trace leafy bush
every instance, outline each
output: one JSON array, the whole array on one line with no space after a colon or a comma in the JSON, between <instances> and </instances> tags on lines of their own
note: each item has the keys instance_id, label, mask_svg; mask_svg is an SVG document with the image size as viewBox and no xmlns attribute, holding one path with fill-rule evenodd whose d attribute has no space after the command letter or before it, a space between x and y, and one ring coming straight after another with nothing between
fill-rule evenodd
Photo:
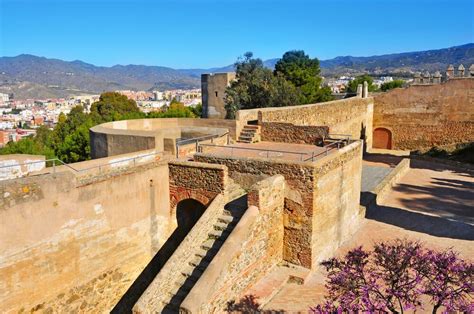
<instances>
[{"instance_id":1,"label":"leafy bush","mask_svg":"<svg viewBox=\"0 0 474 314\"><path fill-rule=\"evenodd\" d=\"M397 240L393 242L375 244L373 251L366 251L359 247L350 251L342 258L333 258L322 263L328 272L326 287L328 291L325 303L310 309L314 313L367 312L383 312L402 313L406 310L414 311L424 309L423 301L428 300L432 308L432 312L436 313L440 308L444 308L446 312L467 312L472 313L474 309L473 299L474 283L474 265L470 262L460 259L455 252L449 250L441 252L425 248L418 242Z\"/></svg>"},{"instance_id":2,"label":"leafy bush","mask_svg":"<svg viewBox=\"0 0 474 314\"><path fill-rule=\"evenodd\" d=\"M401 80L392 80L394 81L383 83L380 88L383 92L387 91L391 89L404 87L405 81Z\"/></svg>"}]
</instances>

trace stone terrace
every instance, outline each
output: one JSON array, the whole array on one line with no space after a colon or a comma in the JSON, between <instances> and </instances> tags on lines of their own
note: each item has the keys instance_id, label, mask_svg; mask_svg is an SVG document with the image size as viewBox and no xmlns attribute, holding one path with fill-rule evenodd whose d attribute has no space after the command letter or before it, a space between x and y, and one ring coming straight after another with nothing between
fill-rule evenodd
<instances>
[{"instance_id":1,"label":"stone terrace","mask_svg":"<svg viewBox=\"0 0 474 314\"><path fill-rule=\"evenodd\" d=\"M209 154L230 156L235 157L254 157L289 160L294 161L314 161L337 151L337 147L329 147L326 155L326 148L314 145L304 144L284 143L263 141L256 143L237 143L225 146L218 146L206 145L202 146L203 151Z\"/></svg>"}]
</instances>

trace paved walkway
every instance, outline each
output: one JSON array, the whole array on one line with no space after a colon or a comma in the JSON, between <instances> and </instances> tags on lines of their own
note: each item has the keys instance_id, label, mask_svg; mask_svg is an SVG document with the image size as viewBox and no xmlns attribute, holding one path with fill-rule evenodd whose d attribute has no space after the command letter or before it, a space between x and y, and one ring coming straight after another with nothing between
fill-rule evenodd
<instances>
[{"instance_id":1,"label":"paved walkway","mask_svg":"<svg viewBox=\"0 0 474 314\"><path fill-rule=\"evenodd\" d=\"M254 157L291 160L300 161L310 160L312 156L316 156L313 160L325 156L325 148L307 144L298 144L274 142L269 142L261 141L263 142L251 143L236 143L231 145L214 148L207 146L203 146L205 151L206 152L221 155L226 155L238 157ZM336 149L331 149L328 153L336 152Z\"/></svg>"},{"instance_id":2,"label":"paved walkway","mask_svg":"<svg viewBox=\"0 0 474 314\"><path fill-rule=\"evenodd\" d=\"M442 250L451 248L460 253L462 258L472 259L474 255L474 228L470 223L474 213L474 177L470 174L458 169L448 167L444 165L413 161L412 168L394 189L378 207L374 208L375 213L368 213L369 218L365 219L359 231L336 252L334 256L340 256L346 253L350 249L360 245L368 249L376 242L391 240L398 238L420 241L429 247ZM318 303L323 301L325 291L324 284L325 272L322 268L316 269L305 275L300 269L293 270L286 267L279 266L245 294L257 296L253 303L263 305L262 309L288 313L308 313L308 309ZM304 278L304 284L298 284L293 281L287 282L290 274Z\"/></svg>"},{"instance_id":3,"label":"paved walkway","mask_svg":"<svg viewBox=\"0 0 474 314\"><path fill-rule=\"evenodd\" d=\"M393 169L393 168L381 166L374 166L364 163L363 166L362 171L361 192L372 191Z\"/></svg>"},{"instance_id":4,"label":"paved walkway","mask_svg":"<svg viewBox=\"0 0 474 314\"><path fill-rule=\"evenodd\" d=\"M400 180L398 185L394 187L392 192L388 198L384 201L384 205L421 213L428 215L461 221L474 225L474 176L462 170L438 164L423 161L411 160L411 170Z\"/></svg>"}]
</instances>

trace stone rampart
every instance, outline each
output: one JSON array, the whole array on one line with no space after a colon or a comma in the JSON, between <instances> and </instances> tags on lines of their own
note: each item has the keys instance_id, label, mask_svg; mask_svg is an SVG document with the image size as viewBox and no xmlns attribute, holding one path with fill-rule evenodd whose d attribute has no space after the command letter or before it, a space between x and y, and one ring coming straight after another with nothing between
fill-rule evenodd
<instances>
[{"instance_id":1,"label":"stone rampart","mask_svg":"<svg viewBox=\"0 0 474 314\"><path fill-rule=\"evenodd\" d=\"M283 213L285 189L285 180L280 174L260 181L252 187L248 195L248 201L249 207L212 262L202 275L184 301L181 306L190 313L218 313L225 312L226 304L231 300L240 298L241 294L266 274L271 267L282 261L283 227Z\"/></svg>"},{"instance_id":2,"label":"stone rampart","mask_svg":"<svg viewBox=\"0 0 474 314\"><path fill-rule=\"evenodd\" d=\"M43 170L46 166L45 157L38 155L16 154L11 154L7 155L0 155L0 181L23 177L35 172Z\"/></svg>"},{"instance_id":3,"label":"stone rampart","mask_svg":"<svg viewBox=\"0 0 474 314\"><path fill-rule=\"evenodd\" d=\"M329 250L343 242L357 227L357 220L361 215L359 207L362 157L361 141L357 141L327 156L323 157L316 162L301 162L253 157L242 158L216 155L211 153L201 153L195 154L195 161L227 165L229 172L229 176L244 187L248 188L249 184L257 182L263 178L279 174L284 177L286 183L283 220L284 230L284 243L283 256L286 261L309 268L316 266L322 255L326 258Z\"/></svg>"},{"instance_id":4,"label":"stone rampart","mask_svg":"<svg viewBox=\"0 0 474 314\"><path fill-rule=\"evenodd\" d=\"M28 312L32 310L55 312L107 312L114 306L173 231L175 223L169 212L169 198L168 167L166 162L152 162L122 172L92 175L84 183L70 171L64 171L0 182L0 302L0 312L15 312L23 309ZM88 167L88 162L83 162L82 167Z\"/></svg>"},{"instance_id":5,"label":"stone rampart","mask_svg":"<svg viewBox=\"0 0 474 314\"><path fill-rule=\"evenodd\" d=\"M313 145L320 144L324 138L327 138L329 134L329 127L325 126L300 126L289 123L275 122L261 122L261 140L265 141L289 143L308 144Z\"/></svg>"},{"instance_id":6,"label":"stone rampart","mask_svg":"<svg viewBox=\"0 0 474 314\"><path fill-rule=\"evenodd\" d=\"M360 142L355 142L336 151L333 156L330 155L316 161L314 167L314 188L312 226L312 258L313 266L317 266L321 261L332 256L333 252L345 241L351 237L357 230L361 223L365 213L359 206L360 202L362 163L362 146ZM297 241L296 237L293 241Z\"/></svg>"},{"instance_id":7,"label":"stone rampart","mask_svg":"<svg viewBox=\"0 0 474 314\"><path fill-rule=\"evenodd\" d=\"M387 137L391 135L391 149L417 150L437 146L443 146L474 141L474 78L455 78L441 84L433 85L417 85L402 89L397 89L375 96L373 130L382 129L387 130Z\"/></svg>"},{"instance_id":8,"label":"stone rampart","mask_svg":"<svg viewBox=\"0 0 474 314\"><path fill-rule=\"evenodd\" d=\"M93 159L151 149L159 151L167 151L170 153L176 153L175 148L176 141L180 139L186 139L200 137L208 135L217 135L221 137L227 138L227 132L231 137L235 136L235 126L236 122L234 120L214 119L168 118L170 119L141 119L116 121L102 124L95 126L90 129L91 146L91 155Z\"/></svg>"},{"instance_id":9,"label":"stone rampart","mask_svg":"<svg viewBox=\"0 0 474 314\"><path fill-rule=\"evenodd\" d=\"M370 98L353 97L345 99L314 104L284 107L261 108L246 110L240 110L237 115L237 136L240 130L238 126L242 126L249 120L253 120L257 115L259 123L270 122L279 122L290 123L300 126L328 126L331 134L341 134L350 135L354 139L365 139L366 148L371 148L372 142L372 123L374 100Z\"/></svg>"}]
</instances>

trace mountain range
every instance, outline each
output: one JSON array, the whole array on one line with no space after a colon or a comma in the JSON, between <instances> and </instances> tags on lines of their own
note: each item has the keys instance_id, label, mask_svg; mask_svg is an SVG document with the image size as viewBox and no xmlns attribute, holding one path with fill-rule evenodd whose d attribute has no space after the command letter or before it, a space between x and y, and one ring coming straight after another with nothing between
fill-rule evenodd
<instances>
[{"instance_id":1,"label":"mountain range","mask_svg":"<svg viewBox=\"0 0 474 314\"><path fill-rule=\"evenodd\" d=\"M97 66L80 61L66 61L24 54L13 57L0 57L0 92L13 94L15 99L34 98L53 98L115 90L142 90L184 88L198 88L200 84L200 75L204 73L233 71L233 65L207 69L176 69L160 66L128 65L117 65L110 67ZM474 42L464 45L435 50L401 53L364 57L342 56L327 60L320 60L322 72L325 77L340 75L354 75L366 73L377 75L394 75L405 76L410 75L415 71L444 71L449 64L458 65L462 62L467 69L474 61ZM263 61L266 67L273 68L279 58Z\"/></svg>"}]
</instances>

